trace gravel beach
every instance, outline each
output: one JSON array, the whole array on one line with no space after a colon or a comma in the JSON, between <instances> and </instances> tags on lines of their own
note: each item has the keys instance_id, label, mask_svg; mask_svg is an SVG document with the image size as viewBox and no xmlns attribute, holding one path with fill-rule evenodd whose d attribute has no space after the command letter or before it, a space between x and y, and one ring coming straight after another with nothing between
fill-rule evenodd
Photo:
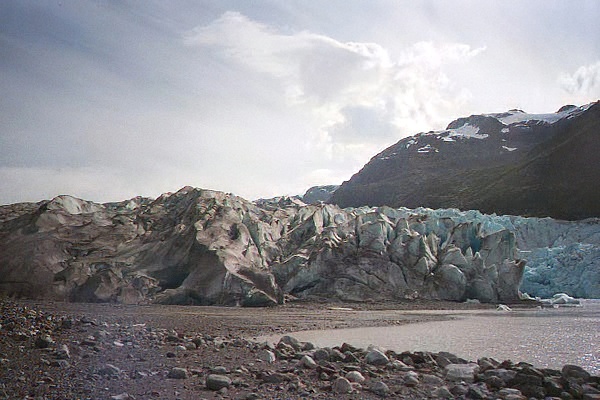
<instances>
[{"instance_id":1,"label":"gravel beach","mask_svg":"<svg viewBox=\"0 0 600 400\"><path fill-rule=\"evenodd\" d=\"M411 352L397 353L374 348L361 349L342 343L330 348L316 349L313 344L284 337L278 344L268 345L252 341L253 337L305 330L397 325L448 319L459 313L475 313L491 309L491 305L430 302L376 304L291 303L285 306L269 308L240 308L64 303L2 300L0 327L0 399L205 399L218 398L241 399L346 398L447 398L516 399L552 397L563 398L600 398L599 379L576 366L567 366L561 369L539 369L529 364L485 358L477 360L464 360L449 353Z\"/></svg>"}]
</instances>

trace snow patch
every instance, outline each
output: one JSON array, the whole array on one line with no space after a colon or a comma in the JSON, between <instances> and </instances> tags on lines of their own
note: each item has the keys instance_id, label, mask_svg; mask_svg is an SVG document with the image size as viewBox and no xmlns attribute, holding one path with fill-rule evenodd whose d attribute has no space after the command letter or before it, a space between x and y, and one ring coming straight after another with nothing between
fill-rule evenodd
<instances>
[{"instance_id":1,"label":"snow patch","mask_svg":"<svg viewBox=\"0 0 600 400\"><path fill-rule=\"evenodd\" d=\"M552 124L564 118L572 118L584 112L591 107L595 103L592 103L579 107L570 108L560 112L544 114L532 114L524 112L520 110L512 110L506 113L498 114L487 114L491 116L497 119L505 125L510 125L518 123L529 123L534 122Z\"/></svg>"},{"instance_id":2,"label":"snow patch","mask_svg":"<svg viewBox=\"0 0 600 400\"><path fill-rule=\"evenodd\" d=\"M429 144L426 145L418 149L417 152L422 154L424 153L439 152L439 150Z\"/></svg>"},{"instance_id":3,"label":"snow patch","mask_svg":"<svg viewBox=\"0 0 600 400\"><path fill-rule=\"evenodd\" d=\"M507 152L511 152L517 150L517 148L508 147L506 146L502 146L503 149L509 151Z\"/></svg>"}]
</instances>

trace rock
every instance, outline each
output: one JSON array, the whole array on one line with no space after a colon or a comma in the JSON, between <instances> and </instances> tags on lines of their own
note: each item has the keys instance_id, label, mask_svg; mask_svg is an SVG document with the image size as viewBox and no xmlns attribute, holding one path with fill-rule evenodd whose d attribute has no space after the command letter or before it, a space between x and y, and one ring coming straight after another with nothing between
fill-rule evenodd
<instances>
[{"instance_id":1,"label":"rock","mask_svg":"<svg viewBox=\"0 0 600 400\"><path fill-rule=\"evenodd\" d=\"M381 381L378 381L373 383L370 387L370 391L380 396L388 396L386 395L390 393L390 390L387 384Z\"/></svg>"},{"instance_id":2,"label":"rock","mask_svg":"<svg viewBox=\"0 0 600 400\"><path fill-rule=\"evenodd\" d=\"M470 364L451 364L447 365L444 369L445 375L447 380L452 381L474 382L475 376L479 369L479 365L472 363Z\"/></svg>"},{"instance_id":3,"label":"rock","mask_svg":"<svg viewBox=\"0 0 600 400\"><path fill-rule=\"evenodd\" d=\"M586 382L590 380L591 375L581 367L575 365L571 365L567 364L568 365L564 365L561 371L562 376L566 379L572 378L578 381Z\"/></svg>"},{"instance_id":4,"label":"rock","mask_svg":"<svg viewBox=\"0 0 600 400\"><path fill-rule=\"evenodd\" d=\"M513 310L508 306L503 304L500 304L496 309L496 311L508 312Z\"/></svg>"},{"instance_id":5,"label":"rock","mask_svg":"<svg viewBox=\"0 0 600 400\"><path fill-rule=\"evenodd\" d=\"M276 359L275 355L272 351L265 349L263 349L259 351L257 355L259 359L263 361L268 363L272 363L276 361Z\"/></svg>"},{"instance_id":6,"label":"rock","mask_svg":"<svg viewBox=\"0 0 600 400\"><path fill-rule=\"evenodd\" d=\"M358 371L349 371L345 376L345 377L349 382L358 383L362 383L365 381L365 377Z\"/></svg>"},{"instance_id":7,"label":"rock","mask_svg":"<svg viewBox=\"0 0 600 400\"><path fill-rule=\"evenodd\" d=\"M465 383L461 382L452 386L450 389L451 393L456 396L466 396L468 392L469 388L469 386Z\"/></svg>"},{"instance_id":8,"label":"rock","mask_svg":"<svg viewBox=\"0 0 600 400\"><path fill-rule=\"evenodd\" d=\"M320 348L316 350L313 355L314 360L318 361L322 361L323 360L328 361L330 357L329 353L326 349L322 348Z\"/></svg>"},{"instance_id":9,"label":"rock","mask_svg":"<svg viewBox=\"0 0 600 400\"><path fill-rule=\"evenodd\" d=\"M317 367L317 365L315 361L310 356L306 355L304 355L300 360L299 364L303 367L309 369L316 369Z\"/></svg>"},{"instance_id":10,"label":"rock","mask_svg":"<svg viewBox=\"0 0 600 400\"><path fill-rule=\"evenodd\" d=\"M374 348L367 352L365 356L365 362L369 364L376 365L386 365L389 361L389 359L381 350Z\"/></svg>"},{"instance_id":11,"label":"rock","mask_svg":"<svg viewBox=\"0 0 600 400\"><path fill-rule=\"evenodd\" d=\"M54 357L59 360L64 359L70 359L70 353L69 349L66 345L62 344L54 353Z\"/></svg>"},{"instance_id":12,"label":"rock","mask_svg":"<svg viewBox=\"0 0 600 400\"><path fill-rule=\"evenodd\" d=\"M313 343L309 342L301 342L302 346L301 350L304 351L310 351L316 349L316 347Z\"/></svg>"},{"instance_id":13,"label":"rock","mask_svg":"<svg viewBox=\"0 0 600 400\"><path fill-rule=\"evenodd\" d=\"M228 388L232 384L232 380L228 377L224 375L214 374L209 374L206 378L206 387L210 390L217 391L223 388Z\"/></svg>"},{"instance_id":14,"label":"rock","mask_svg":"<svg viewBox=\"0 0 600 400\"><path fill-rule=\"evenodd\" d=\"M47 348L53 345L54 343L53 339L48 335L47 334L45 335L41 335L36 337L34 344L35 347L40 349Z\"/></svg>"},{"instance_id":15,"label":"rock","mask_svg":"<svg viewBox=\"0 0 600 400\"><path fill-rule=\"evenodd\" d=\"M107 363L102 367L98 370L98 374L106 376L113 376L117 375L121 373L121 370L117 367L112 364Z\"/></svg>"},{"instance_id":16,"label":"rock","mask_svg":"<svg viewBox=\"0 0 600 400\"><path fill-rule=\"evenodd\" d=\"M212 374L213 373L219 375L223 375L228 373L228 369L226 367L222 366L216 366L211 369Z\"/></svg>"},{"instance_id":17,"label":"rock","mask_svg":"<svg viewBox=\"0 0 600 400\"><path fill-rule=\"evenodd\" d=\"M281 337L278 344L283 344L291 347L296 351L300 351L302 347L300 341L293 337L288 335L286 335Z\"/></svg>"},{"instance_id":18,"label":"rock","mask_svg":"<svg viewBox=\"0 0 600 400\"><path fill-rule=\"evenodd\" d=\"M506 400L525 400L528 399L524 396L522 394L518 389L510 388L503 388L505 389L500 389L497 393L500 398Z\"/></svg>"},{"instance_id":19,"label":"rock","mask_svg":"<svg viewBox=\"0 0 600 400\"><path fill-rule=\"evenodd\" d=\"M447 386L442 386L438 387L432 391L432 397L439 399L453 399L454 397L452 393L450 391Z\"/></svg>"},{"instance_id":20,"label":"rock","mask_svg":"<svg viewBox=\"0 0 600 400\"><path fill-rule=\"evenodd\" d=\"M564 389L560 377L544 377L543 382L544 390L548 396L553 396L560 397L560 396Z\"/></svg>"},{"instance_id":21,"label":"rock","mask_svg":"<svg viewBox=\"0 0 600 400\"><path fill-rule=\"evenodd\" d=\"M440 386L444 384L444 380L441 378L435 375L427 374L422 374L420 378L421 382L425 384L431 385Z\"/></svg>"},{"instance_id":22,"label":"rock","mask_svg":"<svg viewBox=\"0 0 600 400\"><path fill-rule=\"evenodd\" d=\"M126 392L116 395L110 397L111 400L131 400L135 398L131 396L127 393Z\"/></svg>"},{"instance_id":23,"label":"rock","mask_svg":"<svg viewBox=\"0 0 600 400\"><path fill-rule=\"evenodd\" d=\"M290 376L286 374L277 372L272 372L268 371L261 374L261 378L264 383L268 383L279 384L291 380Z\"/></svg>"},{"instance_id":24,"label":"rock","mask_svg":"<svg viewBox=\"0 0 600 400\"><path fill-rule=\"evenodd\" d=\"M352 391L352 387L351 382L347 379L343 377L338 377L334 382L332 388L333 392L336 393L349 393Z\"/></svg>"},{"instance_id":25,"label":"rock","mask_svg":"<svg viewBox=\"0 0 600 400\"><path fill-rule=\"evenodd\" d=\"M480 372L484 372L488 370L498 368L498 367L500 363L497 361L491 358L487 357L483 357L479 359L478 358L477 364L478 364L480 368Z\"/></svg>"},{"instance_id":26,"label":"rock","mask_svg":"<svg viewBox=\"0 0 600 400\"><path fill-rule=\"evenodd\" d=\"M486 387L485 385L470 385L467 394L467 398L477 400L483 400L488 398L489 392Z\"/></svg>"},{"instance_id":27,"label":"rock","mask_svg":"<svg viewBox=\"0 0 600 400\"><path fill-rule=\"evenodd\" d=\"M402 371L407 371L412 370L415 368L412 366L410 366L403 362L399 360L393 360L393 361L389 363L389 365L392 369Z\"/></svg>"},{"instance_id":28,"label":"rock","mask_svg":"<svg viewBox=\"0 0 600 400\"><path fill-rule=\"evenodd\" d=\"M485 381L491 378L497 378L501 380L505 386L514 379L517 373L516 371L504 369L505 368L499 368L495 369L487 370L483 373L483 380Z\"/></svg>"},{"instance_id":29,"label":"rock","mask_svg":"<svg viewBox=\"0 0 600 400\"><path fill-rule=\"evenodd\" d=\"M418 386L421 382L419 381L418 374L414 373L414 374L406 374L403 380L404 385L408 386L409 387L413 387Z\"/></svg>"},{"instance_id":30,"label":"rock","mask_svg":"<svg viewBox=\"0 0 600 400\"><path fill-rule=\"evenodd\" d=\"M168 372L167 378L176 379L187 379L188 377L188 372L185 368L175 367Z\"/></svg>"},{"instance_id":31,"label":"rock","mask_svg":"<svg viewBox=\"0 0 600 400\"><path fill-rule=\"evenodd\" d=\"M514 388L519 389L524 396L529 397L543 398L545 395L544 382L543 384L544 375L539 371L531 367L527 367L518 372L513 379L509 382L509 385Z\"/></svg>"},{"instance_id":32,"label":"rock","mask_svg":"<svg viewBox=\"0 0 600 400\"><path fill-rule=\"evenodd\" d=\"M346 355L339 350L335 348L332 348L330 354L330 360L333 361L337 361L342 362L346 361Z\"/></svg>"},{"instance_id":33,"label":"rock","mask_svg":"<svg viewBox=\"0 0 600 400\"><path fill-rule=\"evenodd\" d=\"M59 360L54 360L50 361L49 365L53 367L66 368L68 368L70 365L68 361L64 359L57 359Z\"/></svg>"}]
</instances>

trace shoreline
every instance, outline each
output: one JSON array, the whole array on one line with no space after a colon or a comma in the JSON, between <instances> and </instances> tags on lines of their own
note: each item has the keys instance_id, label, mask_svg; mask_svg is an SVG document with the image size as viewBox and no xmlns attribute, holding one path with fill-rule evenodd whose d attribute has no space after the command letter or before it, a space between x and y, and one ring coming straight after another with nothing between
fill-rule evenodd
<instances>
[{"instance_id":1,"label":"shoreline","mask_svg":"<svg viewBox=\"0 0 600 400\"><path fill-rule=\"evenodd\" d=\"M263 308L244 308L66 303L24 300L0 300L2 315L0 325L0 398L45 399L73 398L114 399L180 399L213 398L249 399L268 398L380 398L386 394L414 398L438 398L444 393L456 398L464 390L501 398L498 387L490 387L486 371L499 370L501 360L474 365L464 384L449 378L448 364L470 365L446 355L423 352L404 353L384 352L387 360L384 364L370 363L367 349L355 349L339 343L325 355L309 344L266 346L247 339L263 335L280 335L299 330L386 326L451 319L463 315L494 312L494 305L417 302L408 304L378 304L318 303L293 303L283 307ZM540 370L522 363L502 365L517 374L539 373L560 383L561 371ZM365 379L362 384L346 386L345 377L352 371L360 372ZM210 382L217 374L227 385L217 389ZM587 384L590 390L598 388L599 378L593 376ZM503 389L513 384L505 381Z\"/></svg>"}]
</instances>

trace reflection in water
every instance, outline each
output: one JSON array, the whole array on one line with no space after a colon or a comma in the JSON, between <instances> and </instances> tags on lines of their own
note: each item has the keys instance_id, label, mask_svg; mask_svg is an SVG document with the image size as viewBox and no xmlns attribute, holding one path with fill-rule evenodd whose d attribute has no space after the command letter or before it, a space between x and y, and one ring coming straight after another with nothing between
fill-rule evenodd
<instances>
[{"instance_id":1,"label":"reflection in water","mask_svg":"<svg viewBox=\"0 0 600 400\"><path fill-rule=\"evenodd\" d=\"M296 332L291 334L302 341L309 341L320 347L328 347L340 345L345 342L364 348L372 344L396 351L448 351L465 358L473 360L483 356L493 357L500 360L526 361L538 367L560 368L565 364L575 364L583 367L593 374L600 374L600 300L585 300L583 307L552 309L528 310L462 315L456 320L419 323L389 327L363 328ZM279 337L265 337L260 340L277 341Z\"/></svg>"}]
</instances>

